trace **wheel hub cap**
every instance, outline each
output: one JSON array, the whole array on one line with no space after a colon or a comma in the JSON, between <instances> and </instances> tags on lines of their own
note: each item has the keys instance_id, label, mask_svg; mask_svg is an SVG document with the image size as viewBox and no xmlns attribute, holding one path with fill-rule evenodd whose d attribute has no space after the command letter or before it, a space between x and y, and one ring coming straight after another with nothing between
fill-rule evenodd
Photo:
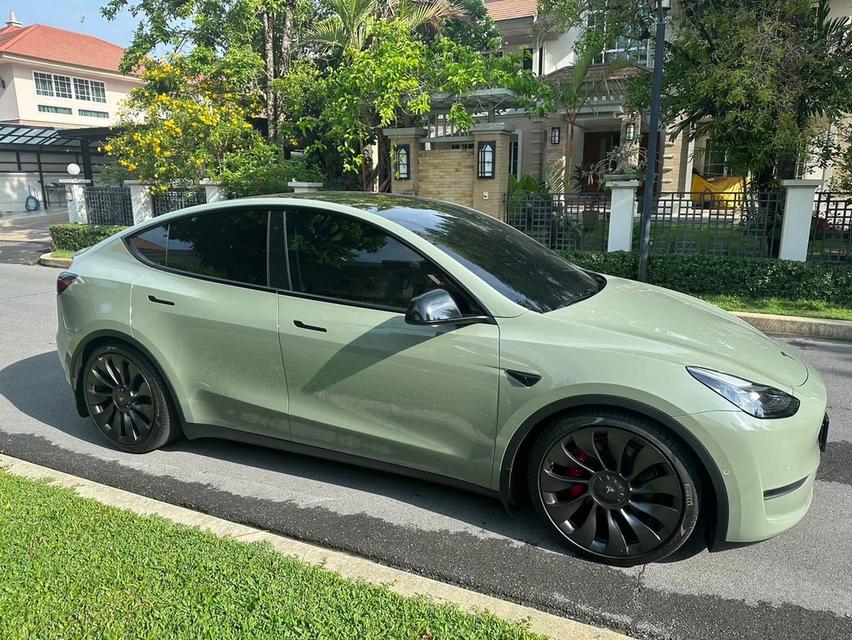
<instances>
[{"instance_id":1,"label":"wheel hub cap","mask_svg":"<svg viewBox=\"0 0 852 640\"><path fill-rule=\"evenodd\" d=\"M607 507L618 507L625 504L630 494L628 482L619 474L607 471L604 471L593 476L590 482L590 489L592 497L601 505Z\"/></svg>"},{"instance_id":2,"label":"wheel hub cap","mask_svg":"<svg viewBox=\"0 0 852 640\"><path fill-rule=\"evenodd\" d=\"M138 443L150 434L154 423L155 409L152 388L139 366L123 354L106 353L93 361L86 373L85 386L85 394L87 406L92 417L97 425L108 438L125 445Z\"/></svg>"}]
</instances>

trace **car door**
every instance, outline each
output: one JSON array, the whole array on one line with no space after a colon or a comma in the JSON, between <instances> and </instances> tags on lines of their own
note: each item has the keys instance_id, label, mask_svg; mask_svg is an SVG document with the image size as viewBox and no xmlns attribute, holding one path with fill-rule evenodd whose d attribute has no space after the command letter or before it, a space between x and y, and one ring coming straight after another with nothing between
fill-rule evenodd
<instances>
[{"instance_id":1,"label":"car door","mask_svg":"<svg viewBox=\"0 0 852 640\"><path fill-rule=\"evenodd\" d=\"M288 257L275 273L280 277L279 332L289 394L289 414L293 440L300 443L455 478L472 484L489 485L497 415L499 375L499 331L496 323L432 326L406 324L403 313L411 297L435 288L448 288L463 312L478 316L483 310L430 261L380 227L356 217L334 211L288 208L280 235Z\"/></svg>"},{"instance_id":2,"label":"car door","mask_svg":"<svg viewBox=\"0 0 852 640\"><path fill-rule=\"evenodd\" d=\"M130 238L130 250L154 268L131 285L131 328L135 337L153 352L175 389L187 422L231 428L289 440L286 387L277 334L277 295L268 285L268 210L235 207L175 219Z\"/></svg>"}]
</instances>

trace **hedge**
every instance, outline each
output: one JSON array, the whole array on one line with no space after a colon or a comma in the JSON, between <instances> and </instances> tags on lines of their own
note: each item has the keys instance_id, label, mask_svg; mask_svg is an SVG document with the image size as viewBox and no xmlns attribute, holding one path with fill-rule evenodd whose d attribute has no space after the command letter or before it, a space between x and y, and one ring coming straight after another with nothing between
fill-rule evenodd
<instances>
[{"instance_id":1,"label":"hedge","mask_svg":"<svg viewBox=\"0 0 852 640\"><path fill-rule=\"evenodd\" d=\"M833 304L852 306L852 268L845 265L835 265L817 262L803 262L775 259L755 259L724 256L688 255L652 255L649 262L648 281L653 284L694 295L727 295L757 298L775 297L793 300L815 300ZM635 280L638 269L638 254L625 252L563 252L563 257L590 270Z\"/></svg>"},{"instance_id":2,"label":"hedge","mask_svg":"<svg viewBox=\"0 0 852 640\"><path fill-rule=\"evenodd\" d=\"M114 234L127 228L122 226L110 226L79 224L59 224L50 226L49 230L55 250L63 250L76 251L89 247Z\"/></svg>"}]
</instances>

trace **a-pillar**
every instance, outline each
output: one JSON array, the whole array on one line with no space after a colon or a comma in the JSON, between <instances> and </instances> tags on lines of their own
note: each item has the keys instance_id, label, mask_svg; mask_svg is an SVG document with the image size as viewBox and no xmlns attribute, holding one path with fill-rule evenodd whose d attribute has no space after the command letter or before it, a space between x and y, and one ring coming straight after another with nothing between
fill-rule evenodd
<instances>
[{"instance_id":1,"label":"a-pillar","mask_svg":"<svg viewBox=\"0 0 852 640\"><path fill-rule=\"evenodd\" d=\"M416 127L408 127L406 128L394 128L384 129L383 133L389 139L391 150L392 169L391 174L391 192L410 195L417 195L419 190L418 175L420 154L425 149L422 141L428 134L427 129Z\"/></svg>"},{"instance_id":2,"label":"a-pillar","mask_svg":"<svg viewBox=\"0 0 852 640\"><path fill-rule=\"evenodd\" d=\"M822 184L822 180L797 180L783 180L782 184L786 190L786 195L779 255L781 259L805 261L807 256L814 205L815 190Z\"/></svg>"},{"instance_id":3,"label":"a-pillar","mask_svg":"<svg viewBox=\"0 0 852 640\"><path fill-rule=\"evenodd\" d=\"M505 200L508 188L510 148L514 126L506 123L478 123L471 130L474 140L474 155L472 204L473 208L483 212L501 220L505 219ZM480 154L483 146L489 143L493 144L494 151L493 162L491 169L492 177L480 176Z\"/></svg>"},{"instance_id":4,"label":"a-pillar","mask_svg":"<svg viewBox=\"0 0 852 640\"><path fill-rule=\"evenodd\" d=\"M85 198L85 187L92 184L91 180L80 178L65 178L58 181L65 186L69 223L75 223L88 224L88 217Z\"/></svg>"}]
</instances>

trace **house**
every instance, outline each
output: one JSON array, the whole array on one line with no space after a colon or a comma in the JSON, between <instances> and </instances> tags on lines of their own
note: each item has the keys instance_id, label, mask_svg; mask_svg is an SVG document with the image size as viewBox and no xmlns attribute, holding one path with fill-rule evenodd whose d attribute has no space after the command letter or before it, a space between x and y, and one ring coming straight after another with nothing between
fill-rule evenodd
<instances>
[{"instance_id":1,"label":"house","mask_svg":"<svg viewBox=\"0 0 852 640\"><path fill-rule=\"evenodd\" d=\"M38 199L40 209L62 200L64 192L57 183L57 179L67 177L66 166L70 163L91 164L95 174L101 157L74 133L75 130L106 127L117 122L120 105L131 89L142 82L134 76L118 71L124 49L99 38L42 24L22 25L13 12L0 32L0 211L23 211L28 196ZM92 163L84 163L83 154L91 157Z\"/></svg>"},{"instance_id":2,"label":"house","mask_svg":"<svg viewBox=\"0 0 852 640\"><path fill-rule=\"evenodd\" d=\"M405 147L407 178L393 180L392 190L449 199L504 218L508 174L520 178L527 175L551 185L551 191L566 191L576 188L578 169L586 174L581 187L589 191L601 190L596 178L589 181L588 169L605 162L610 152L624 142L636 141L643 150L648 144L648 114L630 114L623 104L622 89L626 75L649 72L653 64L652 42L623 40L604 52L588 72L589 99L573 114L555 113L539 116L517 107L510 92L492 90L455 98L479 115L480 124L466 135L457 135L446 118L453 101L435 97L428 125L422 130L389 130L394 145ZM538 0L483 0L503 37L503 53L525 52L527 69L554 84L570 72L576 61L575 45L583 30L577 27L566 32L547 27L546 18L538 13ZM661 190L665 192L691 192L694 173L711 179L728 175L725 153L705 137L690 141L685 133L672 139L667 135L659 153ZM831 5L834 15L852 15L852 0L835 0ZM628 65L613 72L611 64L614 59L628 60ZM830 170L806 177L830 178ZM482 166L493 166L493 171L482 172ZM425 151L414 159L412 151ZM591 14L587 20L601 19ZM482 182L485 173L490 181Z\"/></svg>"}]
</instances>

